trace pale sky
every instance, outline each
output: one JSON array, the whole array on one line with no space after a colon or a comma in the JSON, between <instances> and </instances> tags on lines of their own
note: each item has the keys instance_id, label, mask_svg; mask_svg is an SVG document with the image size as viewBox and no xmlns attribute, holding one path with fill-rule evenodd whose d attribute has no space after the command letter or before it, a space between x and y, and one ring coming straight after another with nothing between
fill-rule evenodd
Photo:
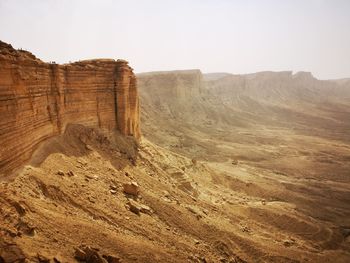
<instances>
[{"instance_id":1,"label":"pale sky","mask_svg":"<svg viewBox=\"0 0 350 263\"><path fill-rule=\"evenodd\" d=\"M238 74L269 70L276 71L288 70L299 71L310 71L318 78L322 79L350 77L350 0L121 0L0 0L0 39L11 44L16 48L22 48L30 51L43 60L61 63L92 58L122 58L128 60L136 72L198 68L205 72L226 72Z\"/></svg>"}]
</instances>

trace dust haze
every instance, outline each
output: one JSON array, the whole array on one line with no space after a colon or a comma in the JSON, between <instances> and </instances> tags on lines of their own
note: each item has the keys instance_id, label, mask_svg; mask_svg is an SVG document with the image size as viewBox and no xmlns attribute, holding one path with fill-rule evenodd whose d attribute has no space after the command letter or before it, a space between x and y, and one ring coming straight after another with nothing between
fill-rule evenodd
<instances>
[{"instance_id":1,"label":"dust haze","mask_svg":"<svg viewBox=\"0 0 350 263\"><path fill-rule=\"evenodd\" d=\"M107 1L0 1L0 262L85 262L89 263L150 262L244 263L249 262L350 262L350 70L349 1L277 1L258 1Z\"/></svg>"}]
</instances>

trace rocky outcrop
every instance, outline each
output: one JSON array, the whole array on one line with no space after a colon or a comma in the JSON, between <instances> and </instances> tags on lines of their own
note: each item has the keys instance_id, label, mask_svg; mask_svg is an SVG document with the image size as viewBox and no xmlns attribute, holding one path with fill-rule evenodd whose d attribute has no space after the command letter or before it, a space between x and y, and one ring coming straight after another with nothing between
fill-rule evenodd
<instances>
[{"instance_id":1,"label":"rocky outcrop","mask_svg":"<svg viewBox=\"0 0 350 263\"><path fill-rule=\"evenodd\" d=\"M140 85L146 89L150 96L154 96L154 92L157 95L164 96L162 95L170 96L169 99L172 100L176 97L176 100L186 101L190 100L194 97L199 96L202 91L203 93L203 85L202 74L200 70L195 69L193 70L186 70L166 71L143 73L137 75Z\"/></svg>"},{"instance_id":2,"label":"rocky outcrop","mask_svg":"<svg viewBox=\"0 0 350 263\"><path fill-rule=\"evenodd\" d=\"M207 88L205 79L199 69L187 70L165 71L143 73L137 74L138 86L142 100L142 112L141 121L144 120L144 124L152 129L151 134L153 134L160 124L160 119L163 118L165 124L169 127L169 122L174 121L186 122L190 124L205 124L212 121L218 122L233 122L237 124L237 117L229 113L230 109L227 108L218 97ZM155 118L155 124L152 124L151 118ZM225 114L220 113L225 111Z\"/></svg>"},{"instance_id":3,"label":"rocky outcrop","mask_svg":"<svg viewBox=\"0 0 350 263\"><path fill-rule=\"evenodd\" d=\"M135 76L125 60L101 59L89 60L60 65L53 63L44 63L29 52L15 49L10 45L0 41L0 174L4 174L16 168L25 161L29 159L36 146L41 142L53 136L63 133L67 124L73 123L110 130L118 130L124 135L129 135L140 138L139 119L139 102Z\"/></svg>"},{"instance_id":4,"label":"rocky outcrop","mask_svg":"<svg viewBox=\"0 0 350 263\"><path fill-rule=\"evenodd\" d=\"M206 85L212 92L218 96L228 105L233 105L240 108L252 109L250 103L246 100L253 100L259 103L276 105L285 107L287 104L291 104L293 108L295 104L306 103L317 104L327 101L336 101L343 100L346 95L345 87L342 91L341 85L334 81L322 80L317 79L309 72L298 72L294 74L290 71L273 72L271 71L265 71L256 73L241 75L237 75L229 74L217 79L213 79L210 73L208 78L206 73L203 80L206 80Z\"/></svg>"}]
</instances>

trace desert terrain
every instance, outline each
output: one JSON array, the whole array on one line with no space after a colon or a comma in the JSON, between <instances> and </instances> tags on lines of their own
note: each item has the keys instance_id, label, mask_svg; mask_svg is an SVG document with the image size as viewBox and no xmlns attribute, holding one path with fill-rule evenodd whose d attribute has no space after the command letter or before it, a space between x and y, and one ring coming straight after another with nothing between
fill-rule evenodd
<instances>
[{"instance_id":1,"label":"desert terrain","mask_svg":"<svg viewBox=\"0 0 350 263\"><path fill-rule=\"evenodd\" d=\"M350 80L319 80L306 72L263 72L245 75L222 73L203 74L200 70L185 70L134 74L124 61L118 62L97 60L68 65L50 66L25 53L14 50L3 44L0 60L1 91L0 124L1 161L0 194L0 262L256 262L350 262ZM37 135L33 138L26 134L26 129Z\"/></svg>"}]
</instances>

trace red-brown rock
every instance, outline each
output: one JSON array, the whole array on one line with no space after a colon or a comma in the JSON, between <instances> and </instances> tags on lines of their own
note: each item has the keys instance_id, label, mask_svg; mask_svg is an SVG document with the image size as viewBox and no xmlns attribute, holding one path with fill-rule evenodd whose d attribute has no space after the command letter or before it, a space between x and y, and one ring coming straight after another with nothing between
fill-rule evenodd
<instances>
[{"instance_id":1,"label":"red-brown rock","mask_svg":"<svg viewBox=\"0 0 350 263\"><path fill-rule=\"evenodd\" d=\"M44 63L29 52L15 49L10 45L0 41L0 176L18 167L31 157L32 153L39 143L53 136L62 134L69 123L81 124L92 127L98 127L110 130L118 130L124 135L131 135L138 139L140 135L139 120L139 102L135 76L132 69L125 60L104 59L88 60L63 65Z\"/></svg>"}]
</instances>

